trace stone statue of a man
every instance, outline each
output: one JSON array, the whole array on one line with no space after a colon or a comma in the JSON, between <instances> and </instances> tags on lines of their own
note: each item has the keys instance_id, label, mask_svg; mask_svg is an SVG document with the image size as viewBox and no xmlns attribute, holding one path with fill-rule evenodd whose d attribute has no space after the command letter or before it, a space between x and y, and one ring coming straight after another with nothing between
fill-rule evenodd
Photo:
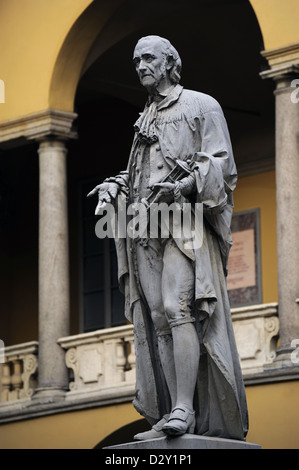
<instances>
[{"instance_id":1,"label":"stone statue of a man","mask_svg":"<svg viewBox=\"0 0 299 470\"><path fill-rule=\"evenodd\" d=\"M99 199L96 214L108 203L114 203L119 195L125 196L127 205L134 203L149 203L151 197L156 194L156 201L191 205L193 218L196 203L203 207L202 242L192 249L186 247L183 237L173 236L173 226L167 238L161 236L161 229L156 236L115 238L118 257L119 284L126 298L126 317L134 324L136 355L136 394L133 405L151 423L151 430L135 435L138 440L190 433L243 440L247 432L247 409L245 391L233 331L226 285L227 262L231 241L230 225L233 208L232 192L236 186L237 176L227 124L217 101L205 94L184 89L180 84L181 60L178 53L168 40L157 36L147 36L139 40L134 51L133 61L141 83L147 89L149 97L144 110L135 124L135 134L127 170L95 187L89 195L98 193ZM187 171L177 171L178 166Z\"/></svg>"}]
</instances>

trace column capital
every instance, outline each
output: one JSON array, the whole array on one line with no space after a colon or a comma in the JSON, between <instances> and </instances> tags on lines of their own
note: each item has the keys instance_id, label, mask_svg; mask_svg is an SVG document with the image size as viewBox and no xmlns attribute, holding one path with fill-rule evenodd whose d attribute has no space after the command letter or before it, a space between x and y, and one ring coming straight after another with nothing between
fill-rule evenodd
<instances>
[{"instance_id":1,"label":"column capital","mask_svg":"<svg viewBox=\"0 0 299 470\"><path fill-rule=\"evenodd\" d=\"M51 136L45 136L38 139L37 139L39 143L38 151L39 155L43 154L44 152L51 151L54 149L65 152L66 154L67 148L66 150L65 140L67 139L62 139L57 137Z\"/></svg>"},{"instance_id":2,"label":"column capital","mask_svg":"<svg viewBox=\"0 0 299 470\"><path fill-rule=\"evenodd\" d=\"M266 79L273 79L276 83L276 88L275 93L287 90L292 86L292 81L295 79L299 79L299 64L292 64L288 65L285 65L274 67L260 73L261 78Z\"/></svg>"},{"instance_id":3,"label":"column capital","mask_svg":"<svg viewBox=\"0 0 299 470\"><path fill-rule=\"evenodd\" d=\"M276 93L286 90L290 87L293 80L299 77L299 43L294 43L289 45L273 49L262 51L261 55L268 61L269 69L261 72L260 75L262 79L273 79L276 83Z\"/></svg>"},{"instance_id":4,"label":"column capital","mask_svg":"<svg viewBox=\"0 0 299 470\"><path fill-rule=\"evenodd\" d=\"M77 117L76 113L58 110L56 109L49 109L6 121L0 123L0 143L22 138L40 141L52 137L59 140L67 140L77 138L77 133L74 131L73 126L74 121Z\"/></svg>"}]
</instances>

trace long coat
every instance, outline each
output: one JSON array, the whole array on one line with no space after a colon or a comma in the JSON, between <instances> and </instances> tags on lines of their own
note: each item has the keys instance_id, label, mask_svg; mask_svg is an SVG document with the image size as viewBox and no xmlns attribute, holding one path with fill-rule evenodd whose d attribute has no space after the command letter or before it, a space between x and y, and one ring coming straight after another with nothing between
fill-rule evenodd
<instances>
[{"instance_id":1,"label":"long coat","mask_svg":"<svg viewBox=\"0 0 299 470\"><path fill-rule=\"evenodd\" d=\"M248 418L245 391L234 335L226 286L227 263L231 240L230 226L233 209L232 192L236 186L237 174L227 125L221 108L216 100L205 94L184 89L177 84L166 97L153 108L148 103L135 126L135 134L126 174L128 189L128 202L133 201L131 191L134 166L138 149L157 141L168 165L173 166L176 159L191 161L196 183L196 201L203 204L203 240L201 246L193 252L195 276L194 318L200 342L200 358L194 404L196 415L196 434L238 439L244 439L248 429ZM148 309L139 285L133 240L128 237L115 239L118 257L119 285L126 298L126 317L134 324L136 357L136 392L133 405L152 425L169 411L169 397L158 354L157 340Z\"/></svg>"}]
</instances>

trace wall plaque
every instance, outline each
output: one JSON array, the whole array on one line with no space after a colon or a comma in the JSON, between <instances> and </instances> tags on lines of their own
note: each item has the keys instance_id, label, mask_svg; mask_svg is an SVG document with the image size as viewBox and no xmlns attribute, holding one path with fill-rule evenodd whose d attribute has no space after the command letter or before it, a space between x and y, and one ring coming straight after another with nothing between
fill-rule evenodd
<instances>
[{"instance_id":1,"label":"wall plaque","mask_svg":"<svg viewBox=\"0 0 299 470\"><path fill-rule=\"evenodd\" d=\"M227 286L231 307L236 307L262 303L261 274L260 251L260 228L259 217L260 219L259 208L247 211L234 213L231 226L232 230L233 245L230 252L228 264L228 269Z\"/></svg>"}]
</instances>

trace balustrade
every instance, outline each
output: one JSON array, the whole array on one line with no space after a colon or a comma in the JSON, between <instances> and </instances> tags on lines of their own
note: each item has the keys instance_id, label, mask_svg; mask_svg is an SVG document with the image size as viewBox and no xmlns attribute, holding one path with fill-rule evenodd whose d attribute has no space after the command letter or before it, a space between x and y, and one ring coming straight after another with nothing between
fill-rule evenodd
<instances>
[{"instance_id":1,"label":"balustrade","mask_svg":"<svg viewBox=\"0 0 299 470\"><path fill-rule=\"evenodd\" d=\"M0 404L16 401L14 400L30 399L33 394L36 387L37 372L38 362L37 358L38 344L36 341L22 344L10 346L4 349L4 363L0 364Z\"/></svg>"},{"instance_id":2,"label":"balustrade","mask_svg":"<svg viewBox=\"0 0 299 470\"><path fill-rule=\"evenodd\" d=\"M93 399L103 400L110 399L119 401L134 394L135 384L136 359L134 344L134 331L132 325L125 325L61 338L56 341L65 352L65 364L69 371L69 390L65 392L65 403ZM243 374L244 378L258 374L262 374L273 362L276 356L277 343L279 328L277 305L273 303L232 309L232 320ZM8 406L26 400L30 400L37 386L38 358L37 360L38 342L31 342L4 348L4 363L0 364L0 406L3 410Z\"/></svg>"},{"instance_id":3,"label":"balustrade","mask_svg":"<svg viewBox=\"0 0 299 470\"><path fill-rule=\"evenodd\" d=\"M72 380L69 386L70 390L66 395L66 399L77 397L83 397L87 394L106 395L110 393L122 394L122 391L128 392L129 391L134 392L135 376L135 362L134 335L132 325L111 328L59 339L59 343L66 351L66 365L71 370Z\"/></svg>"},{"instance_id":4,"label":"balustrade","mask_svg":"<svg viewBox=\"0 0 299 470\"><path fill-rule=\"evenodd\" d=\"M278 307L276 303L269 304L255 305L232 309L232 315L233 325L242 371L244 377L251 375L263 373L268 366L273 363L276 356L277 344L279 330Z\"/></svg>"}]
</instances>

